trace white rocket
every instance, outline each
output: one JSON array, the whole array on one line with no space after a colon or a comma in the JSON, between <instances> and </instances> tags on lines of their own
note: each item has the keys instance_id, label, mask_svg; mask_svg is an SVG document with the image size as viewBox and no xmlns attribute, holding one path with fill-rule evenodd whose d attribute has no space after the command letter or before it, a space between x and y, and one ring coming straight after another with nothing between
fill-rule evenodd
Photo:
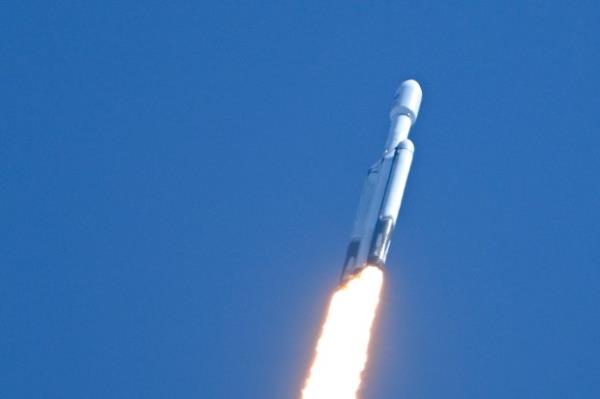
<instances>
[{"instance_id":1,"label":"white rocket","mask_svg":"<svg viewBox=\"0 0 600 399\"><path fill-rule=\"evenodd\" d=\"M368 265L383 267L388 253L392 235L399 211L413 157L414 145L408 138L409 130L416 120L419 110L422 97L422 91L418 83L413 80L407 80L400 85L396 93L390 113L391 124L388 138L383 155L368 171L367 178L362 193L342 273L342 280Z\"/></svg>"}]
</instances>

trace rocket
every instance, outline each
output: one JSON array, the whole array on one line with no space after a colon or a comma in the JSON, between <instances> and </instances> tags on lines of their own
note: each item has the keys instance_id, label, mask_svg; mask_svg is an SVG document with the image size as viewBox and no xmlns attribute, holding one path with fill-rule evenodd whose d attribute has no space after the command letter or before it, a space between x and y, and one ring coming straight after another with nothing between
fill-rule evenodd
<instances>
[{"instance_id":1,"label":"rocket","mask_svg":"<svg viewBox=\"0 0 600 399\"><path fill-rule=\"evenodd\" d=\"M382 156L368 171L366 181L363 188L342 272L342 282L367 266L384 267L402 200L413 157L414 147L412 141L408 139L409 132L417 118L422 97L422 91L418 83L414 80L407 80L400 85L396 92L390 114L391 123L387 142Z\"/></svg>"}]
</instances>

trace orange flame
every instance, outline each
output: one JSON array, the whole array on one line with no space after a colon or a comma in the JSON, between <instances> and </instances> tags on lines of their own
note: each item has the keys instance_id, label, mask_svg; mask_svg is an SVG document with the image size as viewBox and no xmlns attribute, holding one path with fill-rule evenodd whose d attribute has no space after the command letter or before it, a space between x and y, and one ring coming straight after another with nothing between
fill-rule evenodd
<instances>
[{"instance_id":1,"label":"orange flame","mask_svg":"<svg viewBox=\"0 0 600 399\"><path fill-rule=\"evenodd\" d=\"M372 326L374 320L383 282L383 273L378 267L368 266L342 286L335 291L331 300L325 321L317 344L316 353L310 372L302 392L302 399L356 399L361 382L361 374L365 367Z\"/></svg>"}]
</instances>

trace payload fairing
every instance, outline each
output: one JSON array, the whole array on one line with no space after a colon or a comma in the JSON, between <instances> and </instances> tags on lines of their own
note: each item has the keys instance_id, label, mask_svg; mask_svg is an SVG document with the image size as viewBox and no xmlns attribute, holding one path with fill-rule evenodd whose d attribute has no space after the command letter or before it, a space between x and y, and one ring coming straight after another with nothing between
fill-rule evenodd
<instances>
[{"instance_id":1,"label":"payload fairing","mask_svg":"<svg viewBox=\"0 0 600 399\"><path fill-rule=\"evenodd\" d=\"M422 92L418 83L413 80L407 80L400 85L396 93L390 115L391 124L388 138L383 155L368 171L366 180L361 197L342 273L342 281L369 265L383 267L385 263L391 240L392 235L399 211L414 153L414 145L408 138L409 131L416 120L419 110L422 97Z\"/></svg>"}]
</instances>

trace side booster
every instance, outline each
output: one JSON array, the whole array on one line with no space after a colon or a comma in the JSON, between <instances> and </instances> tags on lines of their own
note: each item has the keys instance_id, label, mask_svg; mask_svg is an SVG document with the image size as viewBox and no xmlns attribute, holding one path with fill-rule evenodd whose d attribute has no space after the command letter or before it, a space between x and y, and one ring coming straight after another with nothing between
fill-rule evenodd
<instances>
[{"instance_id":1,"label":"side booster","mask_svg":"<svg viewBox=\"0 0 600 399\"><path fill-rule=\"evenodd\" d=\"M391 124L388 138L383 155L368 171L366 180L362 193L342 273L342 281L368 265L383 267L385 263L391 240L392 233L397 219L414 153L414 145L408 138L409 130L416 120L419 110L422 97L422 92L418 83L413 80L407 80L402 83L396 92L390 114Z\"/></svg>"}]
</instances>

